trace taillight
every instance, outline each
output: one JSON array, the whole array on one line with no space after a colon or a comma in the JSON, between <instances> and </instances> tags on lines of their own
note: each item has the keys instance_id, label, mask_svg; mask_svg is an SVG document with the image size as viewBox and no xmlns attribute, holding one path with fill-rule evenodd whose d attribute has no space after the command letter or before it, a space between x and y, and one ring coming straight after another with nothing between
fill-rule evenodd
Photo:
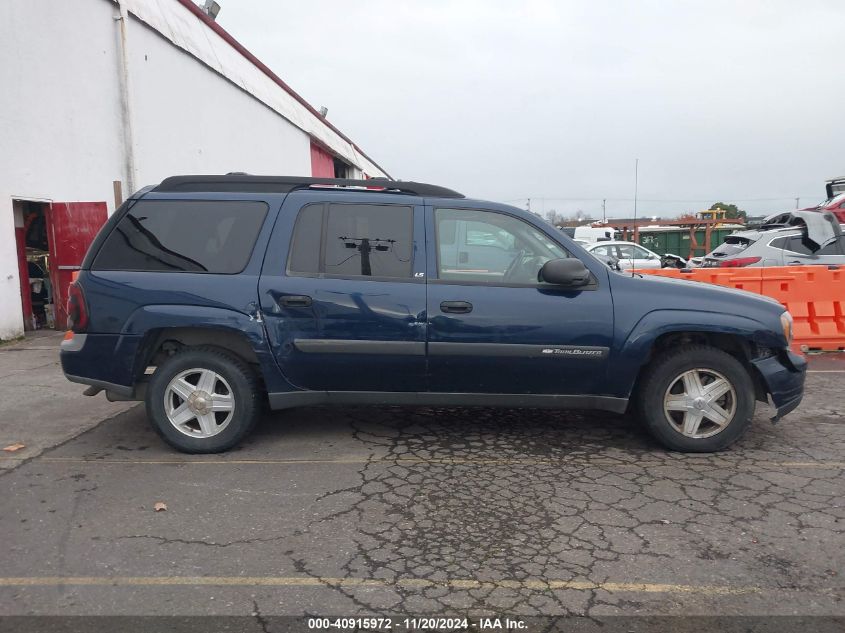
<instances>
[{"instance_id":1,"label":"taillight","mask_svg":"<svg viewBox=\"0 0 845 633\"><path fill-rule=\"evenodd\" d=\"M740 258L736 258L725 260L720 261L718 265L720 267L743 267L751 265L756 263L760 261L761 257L742 257Z\"/></svg>"},{"instance_id":2,"label":"taillight","mask_svg":"<svg viewBox=\"0 0 845 633\"><path fill-rule=\"evenodd\" d=\"M67 325L69 329L76 333L81 333L86 331L89 318L87 306L82 288L76 281L69 286L69 292L67 304L67 308L68 320Z\"/></svg>"}]
</instances>

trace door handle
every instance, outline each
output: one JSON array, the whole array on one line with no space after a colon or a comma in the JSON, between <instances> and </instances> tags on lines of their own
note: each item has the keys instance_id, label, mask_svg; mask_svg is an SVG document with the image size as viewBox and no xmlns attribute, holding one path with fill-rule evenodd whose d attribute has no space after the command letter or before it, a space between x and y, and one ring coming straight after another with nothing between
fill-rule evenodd
<instances>
[{"instance_id":1,"label":"door handle","mask_svg":"<svg viewBox=\"0 0 845 633\"><path fill-rule=\"evenodd\" d=\"M471 312L473 308L472 303L465 301L443 301L440 305L441 312L448 313L467 314Z\"/></svg>"},{"instance_id":2,"label":"door handle","mask_svg":"<svg viewBox=\"0 0 845 633\"><path fill-rule=\"evenodd\" d=\"M801 265L802 262L798 261L791 261L786 263L788 264L786 265Z\"/></svg>"},{"instance_id":3,"label":"door handle","mask_svg":"<svg viewBox=\"0 0 845 633\"><path fill-rule=\"evenodd\" d=\"M310 307L312 304L312 297L305 295L287 295L282 297L278 300L279 304L284 307Z\"/></svg>"}]
</instances>

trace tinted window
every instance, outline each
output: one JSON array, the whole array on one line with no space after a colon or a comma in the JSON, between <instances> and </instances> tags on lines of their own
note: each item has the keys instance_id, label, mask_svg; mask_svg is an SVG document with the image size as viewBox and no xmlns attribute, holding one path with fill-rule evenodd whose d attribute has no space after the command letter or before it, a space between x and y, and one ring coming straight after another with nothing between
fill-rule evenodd
<instances>
[{"instance_id":1,"label":"tinted window","mask_svg":"<svg viewBox=\"0 0 845 633\"><path fill-rule=\"evenodd\" d=\"M408 206L376 205L332 204L328 205L312 205L304 208L297 218L287 270L293 273L325 274L335 276L366 276L392 278L411 278L413 246L413 208Z\"/></svg>"},{"instance_id":2,"label":"tinted window","mask_svg":"<svg viewBox=\"0 0 845 633\"><path fill-rule=\"evenodd\" d=\"M845 236L841 236L838 240L831 243L822 248L817 254L822 255L841 255L845 254Z\"/></svg>"},{"instance_id":3,"label":"tinted window","mask_svg":"<svg viewBox=\"0 0 845 633\"><path fill-rule=\"evenodd\" d=\"M294 229L288 266L288 271L303 273L320 273L320 252L324 206L323 204L305 206L300 212Z\"/></svg>"},{"instance_id":4,"label":"tinted window","mask_svg":"<svg viewBox=\"0 0 845 633\"><path fill-rule=\"evenodd\" d=\"M810 256L816 255L820 256L837 255L842 255L844 251L839 248L845 249L845 236L839 238L838 242L834 241L814 253L805 242L802 236L798 235L795 236L779 238L771 242L771 246L775 248L782 248L794 253Z\"/></svg>"},{"instance_id":5,"label":"tinted window","mask_svg":"<svg viewBox=\"0 0 845 633\"><path fill-rule=\"evenodd\" d=\"M786 249L792 252L808 255L812 254L812 251L805 245L801 236L793 236L788 238L788 241L786 245Z\"/></svg>"},{"instance_id":6,"label":"tinted window","mask_svg":"<svg viewBox=\"0 0 845 633\"><path fill-rule=\"evenodd\" d=\"M329 206L325 235L325 274L346 276L411 277L413 213L412 207L366 205L342 205L334 204Z\"/></svg>"},{"instance_id":7,"label":"tinted window","mask_svg":"<svg viewBox=\"0 0 845 633\"><path fill-rule=\"evenodd\" d=\"M134 205L109 235L93 264L94 270L127 270L172 272L176 271L222 273L229 274L241 272L247 263L269 207L263 202L239 201L142 201Z\"/></svg>"},{"instance_id":8,"label":"tinted window","mask_svg":"<svg viewBox=\"0 0 845 633\"><path fill-rule=\"evenodd\" d=\"M551 259L564 258L569 256L565 249L552 241L546 234L520 219L501 213L479 210L437 209L435 215L438 255L438 277L445 280L487 282L494 284L535 285L538 281L538 273L543 264Z\"/></svg>"}]
</instances>

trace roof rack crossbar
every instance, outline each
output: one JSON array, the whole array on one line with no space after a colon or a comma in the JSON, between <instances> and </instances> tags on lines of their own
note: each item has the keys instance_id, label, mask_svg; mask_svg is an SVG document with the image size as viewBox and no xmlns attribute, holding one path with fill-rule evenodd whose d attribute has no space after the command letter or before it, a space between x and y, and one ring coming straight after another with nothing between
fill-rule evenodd
<instances>
[{"instance_id":1,"label":"roof rack crossbar","mask_svg":"<svg viewBox=\"0 0 845 633\"><path fill-rule=\"evenodd\" d=\"M465 198L462 194L450 189L430 184L407 181L398 181L381 178L375 178L367 180L327 178L257 176L240 173L231 173L224 175L189 175L168 177L152 190L158 192L238 192L283 193L315 187L335 188L377 193L382 192L442 198Z\"/></svg>"}]
</instances>

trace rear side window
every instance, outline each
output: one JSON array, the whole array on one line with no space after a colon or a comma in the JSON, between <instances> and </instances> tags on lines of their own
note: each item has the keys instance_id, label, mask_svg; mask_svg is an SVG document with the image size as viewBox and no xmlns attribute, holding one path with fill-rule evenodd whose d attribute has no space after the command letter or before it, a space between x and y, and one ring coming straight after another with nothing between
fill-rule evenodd
<instances>
[{"instance_id":1,"label":"rear side window","mask_svg":"<svg viewBox=\"0 0 845 633\"><path fill-rule=\"evenodd\" d=\"M344 277L353 276L392 278L408 278L412 276L413 234L413 208L408 206L347 204L308 205L300 211L294 230L288 264L288 272L292 274L313 274Z\"/></svg>"},{"instance_id":2,"label":"rear side window","mask_svg":"<svg viewBox=\"0 0 845 633\"><path fill-rule=\"evenodd\" d=\"M120 270L166 272L195 272L229 274L241 272L248 262L268 209L266 203L255 201L142 201L135 204L109 235L96 257L92 266L93 270Z\"/></svg>"},{"instance_id":3,"label":"rear side window","mask_svg":"<svg viewBox=\"0 0 845 633\"><path fill-rule=\"evenodd\" d=\"M293 234L292 247L288 265L288 271L296 273L315 273L320 272L322 228L324 204L314 204L305 207L301 210L297 219Z\"/></svg>"},{"instance_id":4,"label":"rear side window","mask_svg":"<svg viewBox=\"0 0 845 633\"><path fill-rule=\"evenodd\" d=\"M845 249L845 236L839 238L838 241L833 241L814 253L805 242L803 236L799 235L794 236L779 238L771 242L771 246L778 248L782 248L788 251L809 256L816 255L820 256L833 255L842 255L845 251L840 249Z\"/></svg>"}]
</instances>

